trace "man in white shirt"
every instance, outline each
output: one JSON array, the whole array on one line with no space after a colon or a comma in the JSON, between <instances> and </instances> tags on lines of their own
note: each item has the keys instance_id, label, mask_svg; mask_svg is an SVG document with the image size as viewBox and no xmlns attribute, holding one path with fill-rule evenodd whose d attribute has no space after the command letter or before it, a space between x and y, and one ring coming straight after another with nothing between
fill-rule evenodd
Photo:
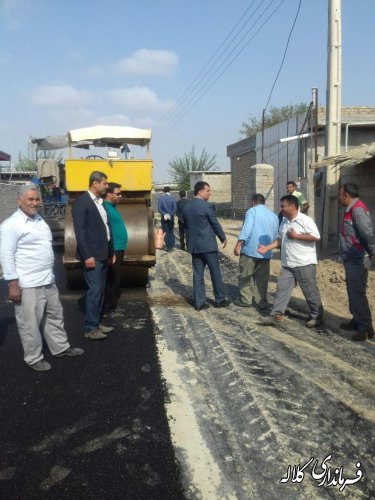
<instances>
[{"instance_id":1,"label":"man in white shirt","mask_svg":"<svg viewBox=\"0 0 375 500\"><path fill-rule=\"evenodd\" d=\"M18 328L24 352L24 361L33 369L37 371L47 371L52 367L44 358L42 336L43 334L52 355L57 357L65 355L72 356L81 355L85 351L70 346L64 326L63 312L53 272L54 258L52 247L52 235L49 227L38 213L40 202L38 190L32 185L25 185L20 188L17 201L20 208L0 225L0 260L3 270L4 278L8 283L8 301L15 303L15 314Z\"/></svg>"},{"instance_id":2,"label":"man in white shirt","mask_svg":"<svg viewBox=\"0 0 375 500\"><path fill-rule=\"evenodd\" d=\"M323 310L319 291L316 280L316 267L317 263L316 242L320 240L320 234L314 221L308 216L298 211L298 201L294 195L285 195L280 200L280 208L284 217L279 229L279 237L268 245L259 245L258 252L263 254L272 249L281 247L281 261L282 269L278 280L275 301L271 313L275 321L282 321L295 284L298 283L304 295L310 311L310 317L305 325L311 328L322 325L323 319Z\"/></svg>"}]
</instances>

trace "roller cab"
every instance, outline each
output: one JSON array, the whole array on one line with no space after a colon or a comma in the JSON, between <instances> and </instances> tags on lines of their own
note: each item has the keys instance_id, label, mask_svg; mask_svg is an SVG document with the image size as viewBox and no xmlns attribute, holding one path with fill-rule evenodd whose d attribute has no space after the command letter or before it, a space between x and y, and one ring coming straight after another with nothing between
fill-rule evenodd
<instances>
[{"instance_id":1,"label":"roller cab","mask_svg":"<svg viewBox=\"0 0 375 500\"><path fill-rule=\"evenodd\" d=\"M128 127L110 126L97 126L69 131L64 142L64 136L40 138L31 140L41 149L54 149L53 144L69 148L69 156L65 161L65 185L69 198L65 213L64 245L65 249L63 261L65 267L68 287L75 289L84 287L82 264L76 257L76 243L71 212L71 206L75 199L88 189L89 175L95 170L106 174L109 182L121 184L122 197L117 208L122 217L128 232L128 242L121 270L121 286L146 286L148 279L148 269L156 264L153 221L151 205L152 175L152 163L149 152L149 146L152 131ZM108 148L104 155L88 154L79 158L73 158L73 148L89 149L93 148ZM146 147L146 159L137 159L129 157L130 150L128 145Z\"/></svg>"}]
</instances>

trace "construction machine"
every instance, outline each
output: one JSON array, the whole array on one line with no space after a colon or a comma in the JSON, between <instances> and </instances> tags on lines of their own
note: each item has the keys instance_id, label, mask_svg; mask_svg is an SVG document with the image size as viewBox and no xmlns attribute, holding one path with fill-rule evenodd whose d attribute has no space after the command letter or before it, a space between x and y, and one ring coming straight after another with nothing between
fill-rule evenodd
<instances>
[{"instance_id":1,"label":"construction machine","mask_svg":"<svg viewBox=\"0 0 375 500\"><path fill-rule=\"evenodd\" d=\"M99 171L107 174L108 182L120 183L122 196L117 207L127 228L128 242L121 270L121 286L146 286L148 279L148 271L155 263L155 251L153 217L151 206L152 172L152 162L150 158L149 145L151 138L151 131L142 129L120 126L97 126L71 130L64 136L37 138L32 138L31 142L37 145L37 149L59 149L64 146L68 148L68 156L65 160L64 175L64 187L69 197L64 216L64 254L63 261L65 268L68 288L79 289L84 286L82 263L76 258L76 243L71 212L72 203L82 192L87 191L90 172ZM89 149L93 148L105 148L105 154L92 154L78 158L73 157L73 148ZM129 145L146 147L146 159L137 159L129 156Z\"/></svg>"}]
</instances>

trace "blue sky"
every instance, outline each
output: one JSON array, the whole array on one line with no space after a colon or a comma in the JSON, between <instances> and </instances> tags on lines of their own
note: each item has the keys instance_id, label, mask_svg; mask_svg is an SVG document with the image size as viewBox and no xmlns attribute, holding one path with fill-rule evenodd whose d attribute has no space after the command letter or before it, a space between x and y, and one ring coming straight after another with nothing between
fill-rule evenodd
<instances>
[{"instance_id":1,"label":"blue sky","mask_svg":"<svg viewBox=\"0 0 375 500\"><path fill-rule=\"evenodd\" d=\"M242 122L250 116L260 117L280 65L288 35L300 0L285 0L274 14L222 75L232 58L279 4L280 0L0 0L0 150L10 153L16 161L19 151L26 153L29 136L58 135L72 129L100 124L123 125L153 129L151 151L154 162L154 181L168 180L168 162L191 150L193 144L198 154L204 147L209 154L216 154L219 170L229 170L229 160L226 156L226 146L241 139L239 132ZM284 65L270 103L275 106L311 101L311 86L319 87L319 104L325 105L327 50L327 20L328 0L303 0ZM343 105L360 105L375 106L375 0L342 0ZM231 56L223 47L216 54L211 73L205 74L209 67L207 63L234 27L244 27L242 34L233 42L232 50L268 4L268 9ZM190 88L193 102L198 98L197 92L211 75L211 81L218 79L210 89L210 82L200 92L207 91L194 106L190 100L181 101L185 91L197 76L205 79L196 81L196 87Z\"/></svg>"}]
</instances>

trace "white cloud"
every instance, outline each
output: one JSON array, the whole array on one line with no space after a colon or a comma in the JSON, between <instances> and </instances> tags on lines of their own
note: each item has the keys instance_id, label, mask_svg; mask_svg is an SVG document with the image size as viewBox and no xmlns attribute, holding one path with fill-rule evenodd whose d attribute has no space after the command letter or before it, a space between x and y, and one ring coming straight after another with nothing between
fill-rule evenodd
<instances>
[{"instance_id":1,"label":"white cloud","mask_svg":"<svg viewBox=\"0 0 375 500\"><path fill-rule=\"evenodd\" d=\"M53 108L66 107L76 107L86 103L90 100L90 96L89 92L76 90L74 87L61 83L50 85L42 85L38 87L30 92L31 99L34 105Z\"/></svg>"},{"instance_id":2,"label":"white cloud","mask_svg":"<svg viewBox=\"0 0 375 500\"><path fill-rule=\"evenodd\" d=\"M155 92L146 87L134 87L130 88L125 88L112 90L110 94L113 101L124 109L134 111L161 112L165 112L173 106L174 102L170 99L162 100L158 98Z\"/></svg>"},{"instance_id":3,"label":"white cloud","mask_svg":"<svg viewBox=\"0 0 375 500\"><path fill-rule=\"evenodd\" d=\"M131 75L141 75L168 76L174 74L178 64L178 57L176 53L168 50L159 50L139 49L130 56L117 62L115 66L115 71L122 74Z\"/></svg>"}]
</instances>

